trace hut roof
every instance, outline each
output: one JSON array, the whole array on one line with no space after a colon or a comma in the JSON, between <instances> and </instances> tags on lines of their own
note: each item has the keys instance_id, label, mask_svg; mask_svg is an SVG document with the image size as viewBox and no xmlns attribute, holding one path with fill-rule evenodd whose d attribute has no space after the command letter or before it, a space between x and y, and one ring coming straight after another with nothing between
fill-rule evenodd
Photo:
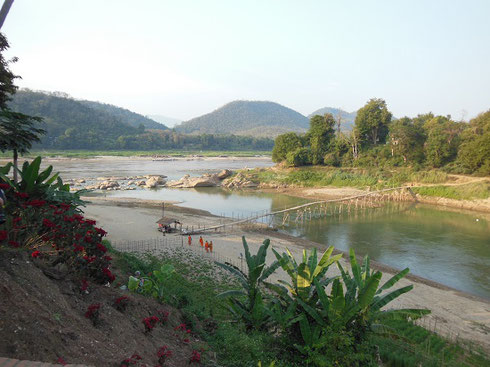
<instances>
[{"instance_id":1,"label":"hut roof","mask_svg":"<svg viewBox=\"0 0 490 367\"><path fill-rule=\"evenodd\" d=\"M166 217L162 217L155 223L163 225L169 225L175 223L180 224L180 222L174 218Z\"/></svg>"}]
</instances>

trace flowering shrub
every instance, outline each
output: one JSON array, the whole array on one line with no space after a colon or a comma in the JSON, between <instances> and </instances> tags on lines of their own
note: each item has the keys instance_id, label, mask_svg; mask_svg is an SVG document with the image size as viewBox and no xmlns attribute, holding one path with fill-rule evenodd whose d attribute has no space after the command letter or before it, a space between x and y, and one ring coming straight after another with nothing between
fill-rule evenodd
<instances>
[{"instance_id":1,"label":"flowering shrub","mask_svg":"<svg viewBox=\"0 0 490 367\"><path fill-rule=\"evenodd\" d=\"M173 330L177 332L174 335L184 343L189 345L190 341L189 337L191 333L191 329L187 329L186 325L183 323L182 323L174 328L175 329Z\"/></svg>"},{"instance_id":2,"label":"flowering shrub","mask_svg":"<svg viewBox=\"0 0 490 367\"><path fill-rule=\"evenodd\" d=\"M118 311L123 312L125 311L129 303L130 299L128 296L121 296L115 300L113 305Z\"/></svg>"},{"instance_id":3,"label":"flowering shrub","mask_svg":"<svg viewBox=\"0 0 490 367\"><path fill-rule=\"evenodd\" d=\"M164 310L158 310L157 312L159 316L159 319L162 325L166 324L168 320L169 314L169 312Z\"/></svg>"},{"instance_id":4,"label":"flowering shrub","mask_svg":"<svg viewBox=\"0 0 490 367\"><path fill-rule=\"evenodd\" d=\"M126 359L121 362L120 367L128 367L133 366L137 364L140 359L141 361L142 357L136 353L131 356L131 357Z\"/></svg>"},{"instance_id":5,"label":"flowering shrub","mask_svg":"<svg viewBox=\"0 0 490 367\"><path fill-rule=\"evenodd\" d=\"M99 322L100 311L101 305L100 303L96 303L96 304L90 304L85 314L85 317L91 320L94 326L96 326Z\"/></svg>"},{"instance_id":6,"label":"flowering shrub","mask_svg":"<svg viewBox=\"0 0 490 367\"><path fill-rule=\"evenodd\" d=\"M157 352L158 362L160 365L164 365L167 359L167 358L171 357L173 353L172 352L168 347L169 346L163 345Z\"/></svg>"},{"instance_id":7,"label":"flowering shrub","mask_svg":"<svg viewBox=\"0 0 490 367\"><path fill-rule=\"evenodd\" d=\"M80 289L83 293L84 292L88 290L88 283L86 279L82 279L81 281L81 285Z\"/></svg>"},{"instance_id":8,"label":"flowering shrub","mask_svg":"<svg viewBox=\"0 0 490 367\"><path fill-rule=\"evenodd\" d=\"M154 327L156 326L159 321L159 318L156 316L149 316L151 317L144 318L143 321L142 321L145 327L145 332L147 333L151 332Z\"/></svg>"},{"instance_id":9,"label":"flowering shrub","mask_svg":"<svg viewBox=\"0 0 490 367\"><path fill-rule=\"evenodd\" d=\"M5 193L7 198L6 217L6 222L0 232L0 246L19 247L24 246L36 249L30 254L34 258L43 256L52 258L53 262L64 263L82 278L90 278L97 283L101 284L114 281L115 277L110 268L111 257L106 255L107 249L101 242L107 232L95 226L96 222L83 217L76 205L69 203L49 201L38 197L30 197L28 193L15 191L10 185L2 185L6 186Z\"/></svg>"},{"instance_id":10,"label":"flowering shrub","mask_svg":"<svg viewBox=\"0 0 490 367\"><path fill-rule=\"evenodd\" d=\"M199 364L201 360L201 355L198 351L194 350L193 349L189 362L189 364L193 364L194 363Z\"/></svg>"}]
</instances>

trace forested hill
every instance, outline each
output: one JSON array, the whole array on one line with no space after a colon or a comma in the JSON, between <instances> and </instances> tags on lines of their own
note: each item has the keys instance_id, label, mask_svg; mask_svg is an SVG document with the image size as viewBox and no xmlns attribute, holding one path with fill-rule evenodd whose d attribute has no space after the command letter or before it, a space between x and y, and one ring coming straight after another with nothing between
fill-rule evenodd
<instances>
[{"instance_id":1,"label":"forested hill","mask_svg":"<svg viewBox=\"0 0 490 367\"><path fill-rule=\"evenodd\" d=\"M152 119L131 111L126 109L109 104L84 100L81 102L91 108L109 113L110 114L119 118L123 122L131 126L138 128L140 124L144 125L146 129L154 129L165 130L169 128L162 123L156 121Z\"/></svg>"},{"instance_id":2,"label":"forested hill","mask_svg":"<svg viewBox=\"0 0 490 367\"><path fill-rule=\"evenodd\" d=\"M315 115L322 115L329 113L333 115L336 120L338 119L339 113L341 117L341 131L351 131L354 125L355 119L358 111L355 111L350 113L338 108L325 107L315 111L311 113L308 117L309 119Z\"/></svg>"},{"instance_id":3,"label":"forested hill","mask_svg":"<svg viewBox=\"0 0 490 367\"><path fill-rule=\"evenodd\" d=\"M276 103L267 101L234 101L210 113L185 122L175 127L176 130L183 133L198 134L206 133L209 134L232 134L245 136L266 137L274 137L285 132L291 131L298 132L305 132L309 127L309 120L301 114L293 110Z\"/></svg>"},{"instance_id":4,"label":"forested hill","mask_svg":"<svg viewBox=\"0 0 490 367\"><path fill-rule=\"evenodd\" d=\"M42 117L44 121L43 128L48 131L42 138L42 146L47 148L54 147L64 149L82 149L103 146L123 135L134 135L140 133L145 129L139 129L121 121L120 117L99 109L95 109L80 101L75 100L62 93L48 93L25 90L19 90L9 104L11 110L29 115Z\"/></svg>"}]
</instances>

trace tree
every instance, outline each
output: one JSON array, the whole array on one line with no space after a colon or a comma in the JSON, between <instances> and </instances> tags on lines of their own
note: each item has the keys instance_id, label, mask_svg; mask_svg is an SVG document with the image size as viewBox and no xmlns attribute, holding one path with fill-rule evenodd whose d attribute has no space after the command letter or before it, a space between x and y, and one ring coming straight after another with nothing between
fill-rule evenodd
<instances>
[{"instance_id":1,"label":"tree","mask_svg":"<svg viewBox=\"0 0 490 367\"><path fill-rule=\"evenodd\" d=\"M388 126L391 121L392 115L387 109L386 102L382 99L373 98L369 101L358 112L355 120L355 124L360 136L361 142L368 145L376 145L379 143L384 143L388 132Z\"/></svg>"},{"instance_id":2,"label":"tree","mask_svg":"<svg viewBox=\"0 0 490 367\"><path fill-rule=\"evenodd\" d=\"M392 156L398 155L398 154L402 156L405 163L408 161L415 161L420 163L423 159L423 146L426 138L422 126L418 124L414 124L410 118L405 117L391 123L389 129L389 140L391 147L391 152Z\"/></svg>"},{"instance_id":3,"label":"tree","mask_svg":"<svg viewBox=\"0 0 490 367\"><path fill-rule=\"evenodd\" d=\"M468 174L475 172L485 175L490 175L490 110L472 119L468 128L462 133L462 143L460 146L458 153L458 162Z\"/></svg>"},{"instance_id":4,"label":"tree","mask_svg":"<svg viewBox=\"0 0 490 367\"><path fill-rule=\"evenodd\" d=\"M32 146L32 143L40 141L40 135L44 134L46 131L35 126L36 122L40 122L43 120L39 117L35 117L16 112L13 112L7 109L3 109L0 113L0 149L3 153L7 150L13 150L14 178L14 182L17 182L17 169L18 153L23 154L27 153Z\"/></svg>"},{"instance_id":5,"label":"tree","mask_svg":"<svg viewBox=\"0 0 490 367\"><path fill-rule=\"evenodd\" d=\"M424 128L427 133L427 139L425 145L425 152L427 160L427 163L433 167L440 167L448 163L456 158L459 145L461 140L459 135L467 124L452 121L450 117L436 116L424 124Z\"/></svg>"},{"instance_id":6,"label":"tree","mask_svg":"<svg viewBox=\"0 0 490 367\"><path fill-rule=\"evenodd\" d=\"M323 116L317 115L313 116L310 120L310 128L307 135L308 136L311 149L311 154L312 164L317 165L323 163L325 154L329 150L331 141L335 135L334 127L336 122L332 114L328 113Z\"/></svg>"},{"instance_id":7,"label":"tree","mask_svg":"<svg viewBox=\"0 0 490 367\"><path fill-rule=\"evenodd\" d=\"M274 143L274 147L272 153L272 160L275 162L280 162L286 160L288 153L294 151L299 148L303 147L303 143L301 137L294 132L290 132L277 136Z\"/></svg>"},{"instance_id":8,"label":"tree","mask_svg":"<svg viewBox=\"0 0 490 367\"><path fill-rule=\"evenodd\" d=\"M9 48L9 44L5 36L0 32L0 108L2 109L7 108L7 103L10 99L10 95L15 93L17 89L13 82L19 76L15 76L9 68L9 64L17 61L17 58L13 58L12 60L6 60L4 57L4 52Z\"/></svg>"},{"instance_id":9,"label":"tree","mask_svg":"<svg viewBox=\"0 0 490 367\"><path fill-rule=\"evenodd\" d=\"M288 165L296 167L303 166L311 164L311 150L308 148L304 147L302 148L297 148L296 150L288 152L286 158Z\"/></svg>"}]
</instances>

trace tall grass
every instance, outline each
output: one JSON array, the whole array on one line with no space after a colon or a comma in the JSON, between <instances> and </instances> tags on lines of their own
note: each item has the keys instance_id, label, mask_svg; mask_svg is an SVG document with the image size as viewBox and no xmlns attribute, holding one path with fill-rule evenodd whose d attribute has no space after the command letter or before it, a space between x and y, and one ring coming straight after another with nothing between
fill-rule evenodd
<instances>
[{"instance_id":1,"label":"tall grass","mask_svg":"<svg viewBox=\"0 0 490 367\"><path fill-rule=\"evenodd\" d=\"M470 184L455 186L437 186L421 187L413 188L414 192L421 195L435 197L440 197L452 199L461 200L483 199L490 198L490 182L486 181L487 182L470 183Z\"/></svg>"}]
</instances>

